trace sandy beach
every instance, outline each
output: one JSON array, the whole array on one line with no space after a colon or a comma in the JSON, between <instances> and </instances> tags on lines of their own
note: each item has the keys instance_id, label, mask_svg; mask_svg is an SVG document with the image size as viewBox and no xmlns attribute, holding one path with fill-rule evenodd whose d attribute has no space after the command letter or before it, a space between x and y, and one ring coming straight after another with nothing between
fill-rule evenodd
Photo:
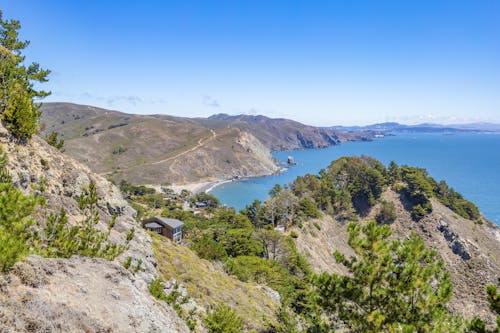
<instances>
[{"instance_id":1,"label":"sandy beach","mask_svg":"<svg viewBox=\"0 0 500 333\"><path fill-rule=\"evenodd\" d=\"M233 180L220 180L222 181L204 182L199 182L183 184L173 184L168 187L174 191L174 192L179 194L184 189L196 194L198 193L205 192L209 192L215 188L215 187L228 182L230 182Z\"/></svg>"}]
</instances>

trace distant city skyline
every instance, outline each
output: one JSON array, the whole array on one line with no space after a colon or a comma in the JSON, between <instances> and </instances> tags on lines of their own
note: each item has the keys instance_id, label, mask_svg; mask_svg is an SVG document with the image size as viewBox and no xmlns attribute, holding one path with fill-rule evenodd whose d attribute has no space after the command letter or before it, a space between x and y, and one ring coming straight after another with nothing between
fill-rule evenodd
<instances>
[{"instance_id":1,"label":"distant city skyline","mask_svg":"<svg viewBox=\"0 0 500 333\"><path fill-rule=\"evenodd\" d=\"M261 114L271 117L283 117L318 126L348 125L364 125L389 121L410 124L429 122L445 124L479 122L500 123L500 0L388 1L201 1L99 1L15 0L0 4L4 18L21 20L21 38L32 41L26 52L28 61L35 61L52 71L49 83L43 86L53 94L43 101L61 101L85 104L132 113L148 114L159 113L190 117L204 117L217 113L240 114Z\"/></svg>"}]
</instances>

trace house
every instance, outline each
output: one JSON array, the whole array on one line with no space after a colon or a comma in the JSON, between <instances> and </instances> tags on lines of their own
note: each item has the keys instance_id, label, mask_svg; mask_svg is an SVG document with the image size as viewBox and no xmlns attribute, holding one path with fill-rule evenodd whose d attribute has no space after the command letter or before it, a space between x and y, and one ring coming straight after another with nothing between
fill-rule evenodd
<instances>
[{"instance_id":1,"label":"house","mask_svg":"<svg viewBox=\"0 0 500 333\"><path fill-rule=\"evenodd\" d=\"M142 225L148 230L155 232L163 236L168 238L177 243L182 243L182 229L184 224L180 220L168 218L160 217L152 217L142 221Z\"/></svg>"}]
</instances>

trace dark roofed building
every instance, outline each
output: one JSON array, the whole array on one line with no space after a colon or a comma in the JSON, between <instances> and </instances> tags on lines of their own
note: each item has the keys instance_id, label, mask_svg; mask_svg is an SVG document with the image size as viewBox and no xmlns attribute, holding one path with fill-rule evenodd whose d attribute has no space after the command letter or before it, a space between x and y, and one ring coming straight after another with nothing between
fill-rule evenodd
<instances>
[{"instance_id":1,"label":"dark roofed building","mask_svg":"<svg viewBox=\"0 0 500 333\"><path fill-rule=\"evenodd\" d=\"M177 243L182 243L182 234L183 222L179 220L175 219L160 217L152 217L142 221L143 226L148 230L155 232L168 238L172 240Z\"/></svg>"}]
</instances>

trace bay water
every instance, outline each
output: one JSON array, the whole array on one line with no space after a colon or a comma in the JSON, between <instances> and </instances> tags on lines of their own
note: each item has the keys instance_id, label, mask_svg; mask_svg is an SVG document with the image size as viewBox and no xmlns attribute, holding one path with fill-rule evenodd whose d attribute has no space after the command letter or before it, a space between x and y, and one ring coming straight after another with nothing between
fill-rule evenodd
<instances>
[{"instance_id":1,"label":"bay water","mask_svg":"<svg viewBox=\"0 0 500 333\"><path fill-rule=\"evenodd\" d=\"M273 153L274 157L285 163L289 155L293 157L298 164L277 175L239 180L223 184L212 189L210 193L215 196L224 204L240 210L257 198L262 201L268 197L269 190L276 184L284 185L290 183L297 177L309 173L316 174L336 159L343 156L355 156L366 155L376 158L386 165L392 160L401 165L405 164L419 167L426 168L431 176L438 180L444 179L449 185L462 194L467 199L477 204L482 214L496 223L500 225L500 135L488 134L457 134L453 135L433 134L400 134L376 139L370 142L349 142L336 146L320 149L306 149Z\"/></svg>"}]
</instances>

